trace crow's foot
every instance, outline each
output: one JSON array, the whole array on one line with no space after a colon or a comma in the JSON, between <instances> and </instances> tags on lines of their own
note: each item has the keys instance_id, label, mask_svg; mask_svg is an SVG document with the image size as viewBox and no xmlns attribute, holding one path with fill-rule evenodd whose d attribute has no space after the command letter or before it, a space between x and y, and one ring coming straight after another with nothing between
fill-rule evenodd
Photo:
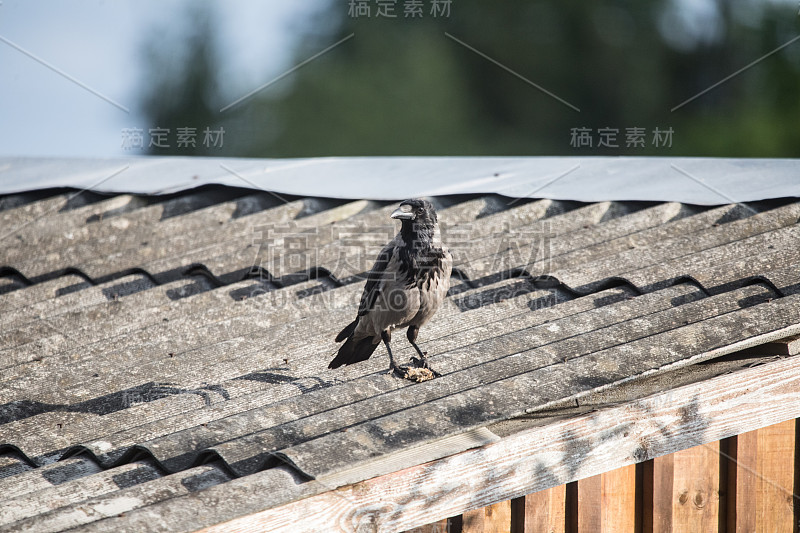
<instances>
[{"instance_id":1,"label":"crow's foot","mask_svg":"<svg viewBox=\"0 0 800 533\"><path fill-rule=\"evenodd\" d=\"M399 366L392 362L389 368L386 373L388 375L396 375L400 377L405 377L406 369L407 368Z\"/></svg>"},{"instance_id":2,"label":"crow's foot","mask_svg":"<svg viewBox=\"0 0 800 533\"><path fill-rule=\"evenodd\" d=\"M427 368L416 366L404 366L392 365L386 373L388 375L394 375L400 378L409 380L410 381L421 382L426 381L438 376L439 374Z\"/></svg>"},{"instance_id":3,"label":"crow's foot","mask_svg":"<svg viewBox=\"0 0 800 533\"><path fill-rule=\"evenodd\" d=\"M410 358L411 365L400 367L402 371L402 377L409 380L419 382L426 381L441 376L441 374L430 366L427 357L423 357L418 358L414 357ZM427 353L422 354L426 355Z\"/></svg>"},{"instance_id":4,"label":"crow's foot","mask_svg":"<svg viewBox=\"0 0 800 533\"><path fill-rule=\"evenodd\" d=\"M431 366L427 357L423 357L419 358L412 357L411 360L415 368L429 370L435 377L439 377L442 375ZM427 352L422 352L426 355L427 355Z\"/></svg>"}]
</instances>

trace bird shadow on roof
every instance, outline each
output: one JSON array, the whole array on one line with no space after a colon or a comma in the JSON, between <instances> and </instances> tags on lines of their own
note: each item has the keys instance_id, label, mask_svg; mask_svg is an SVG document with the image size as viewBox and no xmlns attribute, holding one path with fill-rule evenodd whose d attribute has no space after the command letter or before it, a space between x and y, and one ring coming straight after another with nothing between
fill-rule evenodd
<instances>
[{"instance_id":1,"label":"bird shadow on roof","mask_svg":"<svg viewBox=\"0 0 800 533\"><path fill-rule=\"evenodd\" d=\"M298 388L299 392L305 393L335 385L339 383L339 380L326 380L316 376L296 376L286 373L287 368L268 368L261 370L252 372L248 374L234 378L237 380L245 380L254 381L271 384L289 384ZM315 384L309 385L302 382L302 379L312 380Z\"/></svg>"},{"instance_id":2,"label":"bird shadow on roof","mask_svg":"<svg viewBox=\"0 0 800 533\"><path fill-rule=\"evenodd\" d=\"M224 388L218 385L208 385L197 388L185 388L169 383L148 382L144 384L72 404L54 404L30 400L17 400L0 405L0 425L28 418L50 412L77 412L94 414L100 416L127 409L137 404L152 402L170 396L185 394L193 394L201 397L206 405L212 405L212 392L218 394L227 400L230 396Z\"/></svg>"}]
</instances>

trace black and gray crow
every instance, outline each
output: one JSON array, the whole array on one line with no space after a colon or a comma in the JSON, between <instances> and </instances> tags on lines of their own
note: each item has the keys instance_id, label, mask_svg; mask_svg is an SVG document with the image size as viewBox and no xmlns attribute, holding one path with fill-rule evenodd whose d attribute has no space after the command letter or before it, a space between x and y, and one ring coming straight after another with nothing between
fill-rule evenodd
<instances>
[{"instance_id":1,"label":"black and gray crow","mask_svg":"<svg viewBox=\"0 0 800 533\"><path fill-rule=\"evenodd\" d=\"M394 329L408 327L407 337L419 356L418 367L427 369L436 374L427 364L427 354L415 343L419 330L434 314L448 292L452 267L452 255L441 243L435 209L429 201L420 199L404 200L390 217L401 220L401 230L382 250L368 275L356 319L342 330L336 338L336 342L346 341L328 367L335 368L367 360L382 340L386 347L390 360L390 371L405 377L409 376L407 369L403 369L396 364L390 346L391 334Z\"/></svg>"}]
</instances>

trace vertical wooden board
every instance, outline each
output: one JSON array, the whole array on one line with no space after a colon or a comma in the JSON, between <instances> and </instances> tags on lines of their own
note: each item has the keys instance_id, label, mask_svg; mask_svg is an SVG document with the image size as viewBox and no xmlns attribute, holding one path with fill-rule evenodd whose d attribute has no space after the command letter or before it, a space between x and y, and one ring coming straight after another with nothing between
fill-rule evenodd
<instances>
[{"instance_id":1,"label":"vertical wooden board","mask_svg":"<svg viewBox=\"0 0 800 533\"><path fill-rule=\"evenodd\" d=\"M566 484L530 494L512 501L512 533L565 533Z\"/></svg>"},{"instance_id":2,"label":"vertical wooden board","mask_svg":"<svg viewBox=\"0 0 800 533\"><path fill-rule=\"evenodd\" d=\"M800 418L794 419L795 425L795 445L794 468L793 495L794 495L793 510L795 519L794 519L793 533L800 533L800 497L797 496L800 495Z\"/></svg>"},{"instance_id":3,"label":"vertical wooden board","mask_svg":"<svg viewBox=\"0 0 800 533\"><path fill-rule=\"evenodd\" d=\"M720 442L712 443L693 447L673 454L674 467L672 513L673 532L692 533L698 532L711 533L719 530L720 453Z\"/></svg>"},{"instance_id":4,"label":"vertical wooden board","mask_svg":"<svg viewBox=\"0 0 800 533\"><path fill-rule=\"evenodd\" d=\"M785 422L757 430L758 448L756 486L757 512L757 522L760 531L793 531L793 486L795 451L795 423L793 419Z\"/></svg>"},{"instance_id":5,"label":"vertical wooden board","mask_svg":"<svg viewBox=\"0 0 800 533\"><path fill-rule=\"evenodd\" d=\"M729 457L723 459L727 462L728 476L727 530L731 533L749 533L756 530L756 498L758 434L757 430L738 435L729 439L728 453Z\"/></svg>"},{"instance_id":6,"label":"vertical wooden board","mask_svg":"<svg viewBox=\"0 0 800 533\"><path fill-rule=\"evenodd\" d=\"M629 465L603 474L601 478L601 527L602 533L628 533L636 530L636 465Z\"/></svg>"},{"instance_id":7,"label":"vertical wooden board","mask_svg":"<svg viewBox=\"0 0 800 533\"><path fill-rule=\"evenodd\" d=\"M658 457L644 463L643 470L643 533L668 533L672 531L672 508L674 473L674 455Z\"/></svg>"},{"instance_id":8,"label":"vertical wooden board","mask_svg":"<svg viewBox=\"0 0 800 533\"><path fill-rule=\"evenodd\" d=\"M728 491L729 483L728 481L729 475L726 459L728 457L730 449L730 439L723 439L718 441L719 447L718 460L719 458L718 479L718 504L717 515L718 519L717 526L718 533L727 533L727 513L729 497Z\"/></svg>"},{"instance_id":9,"label":"vertical wooden board","mask_svg":"<svg viewBox=\"0 0 800 533\"><path fill-rule=\"evenodd\" d=\"M467 512L462 515L462 533L511 533L511 501L509 500Z\"/></svg>"},{"instance_id":10,"label":"vertical wooden board","mask_svg":"<svg viewBox=\"0 0 800 533\"><path fill-rule=\"evenodd\" d=\"M576 488L575 501L572 505L568 504L568 508L573 515L572 520L568 517L568 531L575 533L596 533L601 531L602 523L602 475L597 475L580 480L575 483Z\"/></svg>"},{"instance_id":11,"label":"vertical wooden board","mask_svg":"<svg viewBox=\"0 0 800 533\"><path fill-rule=\"evenodd\" d=\"M484 533L510 533L511 529L511 501L509 500L485 507L485 520L483 529Z\"/></svg>"}]
</instances>

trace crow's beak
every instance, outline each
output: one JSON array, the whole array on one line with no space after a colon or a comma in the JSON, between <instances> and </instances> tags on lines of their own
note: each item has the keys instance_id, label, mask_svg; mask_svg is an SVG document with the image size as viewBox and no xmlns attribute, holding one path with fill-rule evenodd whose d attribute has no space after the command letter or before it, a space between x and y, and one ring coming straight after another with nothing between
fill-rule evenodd
<instances>
[{"instance_id":1,"label":"crow's beak","mask_svg":"<svg viewBox=\"0 0 800 533\"><path fill-rule=\"evenodd\" d=\"M411 220L415 218L413 211L407 211L403 209L404 207L409 208L406 206L401 206L390 215L392 219Z\"/></svg>"}]
</instances>

